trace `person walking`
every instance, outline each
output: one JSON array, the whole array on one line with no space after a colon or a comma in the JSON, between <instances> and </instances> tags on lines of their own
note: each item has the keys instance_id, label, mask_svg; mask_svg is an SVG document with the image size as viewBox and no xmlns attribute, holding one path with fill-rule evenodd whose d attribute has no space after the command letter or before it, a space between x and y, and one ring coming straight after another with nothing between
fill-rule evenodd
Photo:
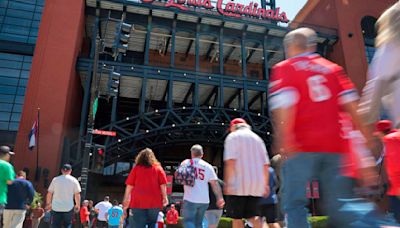
<instances>
[{"instance_id":1,"label":"person walking","mask_svg":"<svg viewBox=\"0 0 400 228\"><path fill-rule=\"evenodd\" d=\"M11 151L10 147L6 146L1 146L0 149L0 174L1 172L0 179L0 228L4 227L3 226L3 214L5 207L7 203L7 198L8 186L11 185L15 177L15 174L13 166L9 163L11 157L15 153Z\"/></svg>"},{"instance_id":2,"label":"person walking","mask_svg":"<svg viewBox=\"0 0 400 228\"><path fill-rule=\"evenodd\" d=\"M113 204L112 208L110 208L106 214L107 224L108 222L108 228L119 228L120 226L123 222L123 208L119 206L119 202L117 200L113 200Z\"/></svg>"},{"instance_id":3,"label":"person walking","mask_svg":"<svg viewBox=\"0 0 400 228\"><path fill-rule=\"evenodd\" d=\"M263 216L269 228L279 228L281 227L279 223L278 222L278 197L276 193L277 193L278 182L277 177L275 173L275 170L271 167L269 167L269 182L270 194L266 197L261 200L261 216Z\"/></svg>"},{"instance_id":4,"label":"person walking","mask_svg":"<svg viewBox=\"0 0 400 228\"><path fill-rule=\"evenodd\" d=\"M175 204L171 204L170 208L167 212L166 219L167 227L172 228L177 226L179 218L179 214L175 207Z\"/></svg>"},{"instance_id":5,"label":"person walking","mask_svg":"<svg viewBox=\"0 0 400 228\"><path fill-rule=\"evenodd\" d=\"M51 210L51 217L52 215L51 224L51 228L59 228L63 226L66 228L71 228L74 211L80 211L80 196L81 188L79 183L77 179L71 175L72 170L72 166L69 164L63 164L61 171L62 174L52 179L48 191L46 198L46 210Z\"/></svg>"},{"instance_id":6,"label":"person walking","mask_svg":"<svg viewBox=\"0 0 400 228\"><path fill-rule=\"evenodd\" d=\"M208 225L208 228L217 228L218 226L219 221L223 213L223 209L218 207L216 201L216 196L212 190L212 188L210 184L209 185L209 194L210 202L208 207L205 213L205 217ZM223 181L218 178L217 182L221 189L223 189ZM218 176L218 168L214 165L213 168L217 176Z\"/></svg>"},{"instance_id":7,"label":"person walking","mask_svg":"<svg viewBox=\"0 0 400 228\"><path fill-rule=\"evenodd\" d=\"M363 96L360 103L360 108L359 110L368 124L373 124L380 119L382 110L386 111L390 120L394 123L395 128L400 128L400 68L399 64L400 60L400 32L400 2L398 2L384 12L380 17L377 22L378 33L376 39L376 51L368 72L369 80L366 85L363 92Z\"/></svg>"},{"instance_id":8,"label":"person walking","mask_svg":"<svg viewBox=\"0 0 400 228\"><path fill-rule=\"evenodd\" d=\"M43 208L42 207L40 202L38 202L35 208L32 209L31 217L32 219L32 228L38 228L42 219L45 215L45 212Z\"/></svg>"},{"instance_id":9,"label":"person walking","mask_svg":"<svg viewBox=\"0 0 400 228\"><path fill-rule=\"evenodd\" d=\"M131 171L126 181L126 185L123 203L125 212L129 207L133 216L129 215L129 224L131 228L142 228L148 225L148 227L154 227L157 222L157 217L159 212L163 207L168 205L167 191L166 188L167 180L166 175L162 167L156 158L152 150L147 147L138 154L135 160L135 166Z\"/></svg>"},{"instance_id":10,"label":"person walking","mask_svg":"<svg viewBox=\"0 0 400 228\"><path fill-rule=\"evenodd\" d=\"M384 146L384 162L386 173L388 177L389 187L386 193L389 199L389 212L393 214L396 221L400 223L400 167L398 164L400 157L400 132L393 129L392 122L388 120L381 120L376 125L376 133L381 140Z\"/></svg>"},{"instance_id":11,"label":"person walking","mask_svg":"<svg viewBox=\"0 0 400 228\"><path fill-rule=\"evenodd\" d=\"M210 202L209 193L209 189L208 182L210 184L216 197L216 204L218 208L223 208L225 202L223 198L222 191L220 187L217 182L218 178L212 166L208 163L202 159L203 155L204 155L202 146L198 144L191 146L191 159L188 159L182 162L181 165L193 165L195 169L195 181L193 187L186 185L184 185L183 209L182 213L184 226L186 228L201 228L203 219Z\"/></svg>"},{"instance_id":12,"label":"person walking","mask_svg":"<svg viewBox=\"0 0 400 228\"><path fill-rule=\"evenodd\" d=\"M90 219L89 217L90 213L88 207L89 202L88 200L84 200L80 209L80 220L82 227L87 228L89 228L89 223Z\"/></svg>"},{"instance_id":13,"label":"person walking","mask_svg":"<svg viewBox=\"0 0 400 228\"><path fill-rule=\"evenodd\" d=\"M14 180L12 184L8 186L8 192L7 197L8 201L4 211L3 218L4 227L22 228L27 208L32 202L34 197L35 191L30 181L26 180L26 173L23 171L18 171L16 179Z\"/></svg>"},{"instance_id":14,"label":"person walking","mask_svg":"<svg viewBox=\"0 0 400 228\"><path fill-rule=\"evenodd\" d=\"M268 153L266 149L264 141L256 134L251 129L244 119L240 118L235 118L230 123L230 133L225 140L224 151L224 188L227 202L226 209L227 216L233 218L232 227L234 228L243 227L243 223L242 219L247 219L257 228L262 227L262 220L259 216L259 204L262 197L266 196L270 193L269 184L269 162Z\"/></svg>"},{"instance_id":15,"label":"person walking","mask_svg":"<svg viewBox=\"0 0 400 228\"><path fill-rule=\"evenodd\" d=\"M95 224L97 215L96 211L94 207L94 203L93 200L89 200L88 205L88 209L90 213L89 216L89 228L95 227Z\"/></svg>"},{"instance_id":16,"label":"person walking","mask_svg":"<svg viewBox=\"0 0 400 228\"><path fill-rule=\"evenodd\" d=\"M165 225L164 220L164 215L163 211L159 211L159 213L157 219L157 223L156 227L159 228L164 228L164 223Z\"/></svg>"},{"instance_id":17,"label":"person walking","mask_svg":"<svg viewBox=\"0 0 400 228\"><path fill-rule=\"evenodd\" d=\"M97 216L96 227L101 228L108 228L107 219L106 213L108 212L108 210L112 208L112 204L109 202L110 200L109 196L105 196L103 201L100 202L95 205L95 207L94 207L97 213Z\"/></svg>"},{"instance_id":18,"label":"person walking","mask_svg":"<svg viewBox=\"0 0 400 228\"><path fill-rule=\"evenodd\" d=\"M338 216L340 206L335 196L335 190L340 185L334 181L339 172L342 156L347 152L345 139L341 137L340 114L342 110L349 113L356 127L360 129L367 141L371 141L371 135L361 121L356 109L358 100L357 92L341 67L327 60L315 53L317 44L317 35L311 28L301 28L289 32L284 39L284 44L287 60L277 64L272 71L270 86L269 103L274 117L275 139L276 147L285 159L282 169L283 179L283 208L287 216L287 228L302 228L309 227L306 208L308 201L305 187L308 181L317 178L321 185L322 194L324 198L324 205L332 223L341 227L351 227L350 223L355 222L351 212L342 216Z\"/></svg>"}]
</instances>

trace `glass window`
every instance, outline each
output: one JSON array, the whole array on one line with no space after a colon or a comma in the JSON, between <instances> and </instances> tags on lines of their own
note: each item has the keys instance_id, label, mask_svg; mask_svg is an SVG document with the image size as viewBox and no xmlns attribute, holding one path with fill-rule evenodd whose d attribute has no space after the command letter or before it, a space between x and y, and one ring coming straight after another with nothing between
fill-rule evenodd
<instances>
[{"instance_id":1,"label":"glass window","mask_svg":"<svg viewBox=\"0 0 400 228\"><path fill-rule=\"evenodd\" d=\"M10 122L9 126L9 130L12 131L18 131L19 123L20 122Z\"/></svg>"},{"instance_id":2,"label":"glass window","mask_svg":"<svg viewBox=\"0 0 400 228\"><path fill-rule=\"evenodd\" d=\"M13 105L8 103L0 103L0 111L2 111L11 112L12 108Z\"/></svg>"},{"instance_id":3,"label":"glass window","mask_svg":"<svg viewBox=\"0 0 400 228\"><path fill-rule=\"evenodd\" d=\"M12 77L17 78L20 76L20 70L14 69L2 68L1 73L0 71L0 76L8 77Z\"/></svg>"},{"instance_id":4,"label":"glass window","mask_svg":"<svg viewBox=\"0 0 400 228\"><path fill-rule=\"evenodd\" d=\"M8 122L0 121L0 130L8 130L9 123Z\"/></svg>"},{"instance_id":5,"label":"glass window","mask_svg":"<svg viewBox=\"0 0 400 228\"><path fill-rule=\"evenodd\" d=\"M23 104L24 100L24 96L16 96L15 99L15 103L18 104Z\"/></svg>"},{"instance_id":6,"label":"glass window","mask_svg":"<svg viewBox=\"0 0 400 228\"><path fill-rule=\"evenodd\" d=\"M17 86L18 84L18 79L14 78L10 78L2 77L0 75L0 85L10 85Z\"/></svg>"},{"instance_id":7,"label":"glass window","mask_svg":"<svg viewBox=\"0 0 400 228\"><path fill-rule=\"evenodd\" d=\"M0 86L0 94L5 94L14 95L16 93L17 89L16 87L8 86Z\"/></svg>"},{"instance_id":8,"label":"glass window","mask_svg":"<svg viewBox=\"0 0 400 228\"><path fill-rule=\"evenodd\" d=\"M9 121L11 114L12 113L4 112L0 112L0 121Z\"/></svg>"},{"instance_id":9,"label":"glass window","mask_svg":"<svg viewBox=\"0 0 400 228\"><path fill-rule=\"evenodd\" d=\"M22 112L22 109L23 105L14 104L14 106L12 110L14 112Z\"/></svg>"},{"instance_id":10,"label":"glass window","mask_svg":"<svg viewBox=\"0 0 400 228\"><path fill-rule=\"evenodd\" d=\"M11 121L14 121L19 122L21 117L21 113L13 113L11 116Z\"/></svg>"},{"instance_id":11,"label":"glass window","mask_svg":"<svg viewBox=\"0 0 400 228\"><path fill-rule=\"evenodd\" d=\"M0 94L0 102L9 103L13 103L14 101L14 96L12 95L8 95Z\"/></svg>"}]
</instances>

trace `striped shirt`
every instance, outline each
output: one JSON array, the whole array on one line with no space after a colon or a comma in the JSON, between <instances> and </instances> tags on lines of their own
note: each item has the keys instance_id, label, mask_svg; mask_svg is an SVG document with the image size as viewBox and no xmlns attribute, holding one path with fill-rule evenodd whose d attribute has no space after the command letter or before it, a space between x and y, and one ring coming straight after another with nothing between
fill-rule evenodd
<instances>
[{"instance_id":1,"label":"striped shirt","mask_svg":"<svg viewBox=\"0 0 400 228\"><path fill-rule=\"evenodd\" d=\"M226 183L234 186L234 190L233 195L242 196L251 196L260 197L264 195L266 184L264 174L264 166L269 164L269 160L264 142L259 136L246 127L243 127L229 134L225 141L224 150L224 161L231 160L235 160L235 175L232 183Z\"/></svg>"}]
</instances>

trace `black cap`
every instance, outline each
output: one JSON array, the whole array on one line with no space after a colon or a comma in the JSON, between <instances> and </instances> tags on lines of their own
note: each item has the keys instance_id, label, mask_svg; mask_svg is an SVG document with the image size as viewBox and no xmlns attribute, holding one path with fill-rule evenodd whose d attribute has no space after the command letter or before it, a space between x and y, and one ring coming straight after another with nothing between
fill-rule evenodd
<instances>
[{"instance_id":1,"label":"black cap","mask_svg":"<svg viewBox=\"0 0 400 228\"><path fill-rule=\"evenodd\" d=\"M62 170L68 171L72 170L72 166L69 164L64 164L62 168Z\"/></svg>"},{"instance_id":2,"label":"black cap","mask_svg":"<svg viewBox=\"0 0 400 228\"><path fill-rule=\"evenodd\" d=\"M10 147L8 146L1 146L0 149L0 153L3 154L15 155L15 153L11 151Z\"/></svg>"}]
</instances>

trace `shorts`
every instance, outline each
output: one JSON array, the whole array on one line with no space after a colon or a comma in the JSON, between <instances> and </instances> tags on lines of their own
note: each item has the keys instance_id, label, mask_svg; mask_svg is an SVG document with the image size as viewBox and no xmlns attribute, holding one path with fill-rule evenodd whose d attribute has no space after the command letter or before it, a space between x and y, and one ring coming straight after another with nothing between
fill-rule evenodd
<instances>
[{"instance_id":1,"label":"shorts","mask_svg":"<svg viewBox=\"0 0 400 228\"><path fill-rule=\"evenodd\" d=\"M222 215L223 211L219 209L215 209L213 210L208 210L205 212L205 216L207 220L209 226L210 225L218 226L219 221Z\"/></svg>"},{"instance_id":2,"label":"shorts","mask_svg":"<svg viewBox=\"0 0 400 228\"><path fill-rule=\"evenodd\" d=\"M89 222L87 221L83 222L81 222L81 225L85 227L88 227L89 226Z\"/></svg>"},{"instance_id":3,"label":"shorts","mask_svg":"<svg viewBox=\"0 0 400 228\"><path fill-rule=\"evenodd\" d=\"M259 216L262 216L266 218L267 223L275 223L278 221L278 217L277 204L262 204L261 206L260 204L261 215Z\"/></svg>"},{"instance_id":4,"label":"shorts","mask_svg":"<svg viewBox=\"0 0 400 228\"><path fill-rule=\"evenodd\" d=\"M240 219L244 218L247 219L255 217L260 215L259 204L261 197L247 196L242 196L228 195L230 196L226 196L226 213L228 217L235 219Z\"/></svg>"}]
</instances>

